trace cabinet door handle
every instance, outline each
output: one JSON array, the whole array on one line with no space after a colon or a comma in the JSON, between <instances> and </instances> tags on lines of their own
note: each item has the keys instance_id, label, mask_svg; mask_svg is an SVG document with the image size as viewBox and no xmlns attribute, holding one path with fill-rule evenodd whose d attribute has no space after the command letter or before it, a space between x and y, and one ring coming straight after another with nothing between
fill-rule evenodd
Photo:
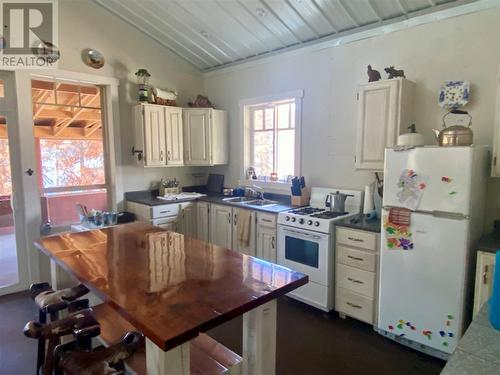
<instances>
[{"instance_id":1,"label":"cabinet door handle","mask_svg":"<svg viewBox=\"0 0 500 375\"><path fill-rule=\"evenodd\" d=\"M272 237L271 245L272 249L275 249L275 237Z\"/></svg>"},{"instance_id":2,"label":"cabinet door handle","mask_svg":"<svg viewBox=\"0 0 500 375\"><path fill-rule=\"evenodd\" d=\"M170 150L168 151L167 152L167 160L171 160L171 154Z\"/></svg>"},{"instance_id":3,"label":"cabinet door handle","mask_svg":"<svg viewBox=\"0 0 500 375\"><path fill-rule=\"evenodd\" d=\"M264 222L266 222L271 223L272 221L272 220L264 218L260 219Z\"/></svg>"},{"instance_id":4,"label":"cabinet door handle","mask_svg":"<svg viewBox=\"0 0 500 375\"><path fill-rule=\"evenodd\" d=\"M160 153L160 160L163 161L163 150L161 150Z\"/></svg>"},{"instance_id":5,"label":"cabinet door handle","mask_svg":"<svg viewBox=\"0 0 500 375\"><path fill-rule=\"evenodd\" d=\"M349 240L356 242L364 242L364 240L362 239L352 237L348 237Z\"/></svg>"},{"instance_id":6,"label":"cabinet door handle","mask_svg":"<svg viewBox=\"0 0 500 375\"><path fill-rule=\"evenodd\" d=\"M350 277L347 278L347 279L352 282L355 283L360 284L364 284L364 282L360 280L355 279Z\"/></svg>"},{"instance_id":7,"label":"cabinet door handle","mask_svg":"<svg viewBox=\"0 0 500 375\"><path fill-rule=\"evenodd\" d=\"M349 302L346 302L346 304L354 308L358 309L362 309L362 306Z\"/></svg>"},{"instance_id":8,"label":"cabinet door handle","mask_svg":"<svg viewBox=\"0 0 500 375\"><path fill-rule=\"evenodd\" d=\"M349 255L347 257L354 260L359 261L363 261L364 259L362 258L356 257Z\"/></svg>"},{"instance_id":9,"label":"cabinet door handle","mask_svg":"<svg viewBox=\"0 0 500 375\"><path fill-rule=\"evenodd\" d=\"M230 225L231 221L231 213L228 213L228 222Z\"/></svg>"},{"instance_id":10,"label":"cabinet door handle","mask_svg":"<svg viewBox=\"0 0 500 375\"><path fill-rule=\"evenodd\" d=\"M482 280L484 285L486 285L488 281L488 275L489 267L490 266L486 265L484 266L484 270L482 274Z\"/></svg>"},{"instance_id":11,"label":"cabinet door handle","mask_svg":"<svg viewBox=\"0 0 500 375\"><path fill-rule=\"evenodd\" d=\"M234 225L237 225L237 214L234 214L234 218L233 221Z\"/></svg>"}]
</instances>

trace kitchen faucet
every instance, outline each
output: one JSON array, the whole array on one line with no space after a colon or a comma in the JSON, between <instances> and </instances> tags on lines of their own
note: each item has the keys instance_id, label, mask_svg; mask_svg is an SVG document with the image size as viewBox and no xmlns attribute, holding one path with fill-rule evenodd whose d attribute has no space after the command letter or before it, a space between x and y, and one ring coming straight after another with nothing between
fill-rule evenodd
<instances>
[{"instance_id":1,"label":"kitchen faucet","mask_svg":"<svg viewBox=\"0 0 500 375\"><path fill-rule=\"evenodd\" d=\"M250 188L251 187L246 187L245 190L249 193L248 196L254 197L257 199L263 200L264 198L264 192L262 187L255 185L254 185Z\"/></svg>"}]
</instances>

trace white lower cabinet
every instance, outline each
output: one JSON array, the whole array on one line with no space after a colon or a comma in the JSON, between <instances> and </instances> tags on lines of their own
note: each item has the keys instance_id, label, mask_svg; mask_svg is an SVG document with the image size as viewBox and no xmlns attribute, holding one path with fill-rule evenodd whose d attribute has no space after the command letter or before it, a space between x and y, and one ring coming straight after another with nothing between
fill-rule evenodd
<instances>
[{"instance_id":1,"label":"white lower cabinet","mask_svg":"<svg viewBox=\"0 0 500 375\"><path fill-rule=\"evenodd\" d=\"M197 234L196 237L201 240L209 242L210 238L209 233L209 220L210 204L207 202L198 201L196 207Z\"/></svg>"},{"instance_id":2,"label":"white lower cabinet","mask_svg":"<svg viewBox=\"0 0 500 375\"><path fill-rule=\"evenodd\" d=\"M276 222L276 215L258 212L257 215L256 240L256 257L266 260L270 262L276 263L277 259L277 246L276 239L277 235Z\"/></svg>"},{"instance_id":3,"label":"white lower cabinet","mask_svg":"<svg viewBox=\"0 0 500 375\"><path fill-rule=\"evenodd\" d=\"M477 255L475 281L474 303L473 308L473 317L478 313L482 306L491 296L493 283L493 277L495 266L495 254L478 250Z\"/></svg>"},{"instance_id":4,"label":"white lower cabinet","mask_svg":"<svg viewBox=\"0 0 500 375\"><path fill-rule=\"evenodd\" d=\"M378 250L379 234L367 231L338 227L336 230L336 243L335 250L336 256L335 279L335 308L340 314L342 318L347 315L370 324L375 324L376 320L378 285Z\"/></svg>"},{"instance_id":5,"label":"white lower cabinet","mask_svg":"<svg viewBox=\"0 0 500 375\"><path fill-rule=\"evenodd\" d=\"M233 208L232 242L232 250L251 256L256 256L255 249L256 251L255 244L256 240L255 236L256 212L248 209L238 208Z\"/></svg>"},{"instance_id":6,"label":"white lower cabinet","mask_svg":"<svg viewBox=\"0 0 500 375\"><path fill-rule=\"evenodd\" d=\"M196 208L197 203L193 202L180 203L179 218L179 232L189 237L196 237L197 231Z\"/></svg>"},{"instance_id":7,"label":"white lower cabinet","mask_svg":"<svg viewBox=\"0 0 500 375\"><path fill-rule=\"evenodd\" d=\"M232 248L232 207L216 204L211 204L210 211L210 242L216 245L230 249Z\"/></svg>"}]
</instances>

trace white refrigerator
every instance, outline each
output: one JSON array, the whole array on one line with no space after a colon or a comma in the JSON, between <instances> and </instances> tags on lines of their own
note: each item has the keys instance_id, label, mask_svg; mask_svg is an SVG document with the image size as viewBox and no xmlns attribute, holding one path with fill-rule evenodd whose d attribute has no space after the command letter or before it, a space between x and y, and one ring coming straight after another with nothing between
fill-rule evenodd
<instances>
[{"instance_id":1,"label":"white refrigerator","mask_svg":"<svg viewBox=\"0 0 500 375\"><path fill-rule=\"evenodd\" d=\"M476 241L482 232L488 168L488 150L486 146L457 147L440 147L428 146L402 151L387 148L385 156L379 291L378 332L399 342L438 357L445 358L454 350L469 318L467 313L471 283L472 241ZM397 208L410 209L409 221L394 220L398 213L405 212Z\"/></svg>"}]
</instances>

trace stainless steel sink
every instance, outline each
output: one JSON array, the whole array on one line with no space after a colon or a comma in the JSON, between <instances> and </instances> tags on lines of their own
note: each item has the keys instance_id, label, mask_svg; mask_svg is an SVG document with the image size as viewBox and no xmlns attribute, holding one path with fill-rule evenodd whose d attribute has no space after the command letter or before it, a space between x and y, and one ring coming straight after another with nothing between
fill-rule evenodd
<instances>
[{"instance_id":1,"label":"stainless steel sink","mask_svg":"<svg viewBox=\"0 0 500 375\"><path fill-rule=\"evenodd\" d=\"M226 202L235 203L245 203L256 200L254 199L256 198L244 197L233 197L229 198L223 198L222 200Z\"/></svg>"},{"instance_id":2,"label":"stainless steel sink","mask_svg":"<svg viewBox=\"0 0 500 375\"><path fill-rule=\"evenodd\" d=\"M246 205L251 206L255 206L264 207L276 205L278 202L271 200L263 199L261 200L254 200L247 202L245 202Z\"/></svg>"}]
</instances>

